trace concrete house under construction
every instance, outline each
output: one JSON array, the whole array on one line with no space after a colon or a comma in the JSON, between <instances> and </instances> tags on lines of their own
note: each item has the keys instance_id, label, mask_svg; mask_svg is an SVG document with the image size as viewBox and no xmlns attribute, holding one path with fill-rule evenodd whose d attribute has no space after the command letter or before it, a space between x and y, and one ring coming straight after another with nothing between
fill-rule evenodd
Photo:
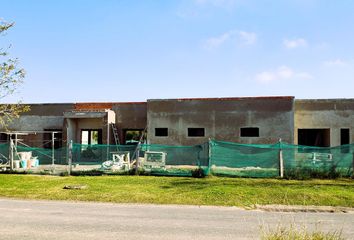
<instances>
[{"instance_id":1,"label":"concrete house under construction","mask_svg":"<svg viewBox=\"0 0 354 240\"><path fill-rule=\"evenodd\" d=\"M56 147L64 146L69 142L88 144L131 144L142 138L148 143L154 144L177 145L193 145L205 142L209 139L243 143L275 143L281 139L285 142L303 145L316 146L335 146L353 142L354 118L354 99L337 99L297 100L293 97L251 97L247 98L156 99L145 102L121 103L117 102L105 103L76 103L54 104L30 104L31 110L22 114L20 118L11 123L7 130L1 129L0 142L6 142L10 136L20 138L36 147Z\"/></svg>"}]
</instances>

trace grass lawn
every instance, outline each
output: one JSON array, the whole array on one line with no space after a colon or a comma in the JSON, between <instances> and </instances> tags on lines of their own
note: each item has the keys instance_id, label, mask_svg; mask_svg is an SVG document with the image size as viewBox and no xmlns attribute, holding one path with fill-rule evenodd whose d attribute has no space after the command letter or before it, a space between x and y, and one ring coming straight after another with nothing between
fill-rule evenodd
<instances>
[{"instance_id":1,"label":"grass lawn","mask_svg":"<svg viewBox=\"0 0 354 240\"><path fill-rule=\"evenodd\" d=\"M92 201L125 203L183 204L251 207L255 204L313 205L354 207L354 181L349 179L335 180L309 180L305 181L289 180L232 178L226 178L212 177L203 179L176 177L130 176L67 177L0 174L0 197L6 197L28 199L68 200L81 201ZM88 188L81 190L68 190L62 188L66 185L75 185L84 184Z\"/></svg>"}]
</instances>

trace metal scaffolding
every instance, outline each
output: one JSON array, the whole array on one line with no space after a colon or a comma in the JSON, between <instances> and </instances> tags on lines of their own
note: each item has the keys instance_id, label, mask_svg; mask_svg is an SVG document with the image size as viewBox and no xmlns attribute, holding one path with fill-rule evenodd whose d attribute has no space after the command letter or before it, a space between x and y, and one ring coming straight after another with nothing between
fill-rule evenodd
<instances>
[{"instance_id":1,"label":"metal scaffolding","mask_svg":"<svg viewBox=\"0 0 354 240\"><path fill-rule=\"evenodd\" d=\"M7 164L4 164L0 167L9 167L12 171L14 168L14 160L15 152L18 156L17 149L17 145L22 145L26 147L31 147L23 142L23 140L18 137L23 136L34 134L34 135L39 134L51 134L51 138L50 140L43 143L43 145L50 143L51 143L51 157L46 154L42 153L44 155L51 158L52 160L52 164L54 167L55 161L55 144L54 144L57 139L55 134L58 134L63 132L61 131L50 131L46 130L48 131L26 131L0 132L0 134L6 134L7 136L7 140L9 143L9 156L1 156L7 160Z\"/></svg>"}]
</instances>

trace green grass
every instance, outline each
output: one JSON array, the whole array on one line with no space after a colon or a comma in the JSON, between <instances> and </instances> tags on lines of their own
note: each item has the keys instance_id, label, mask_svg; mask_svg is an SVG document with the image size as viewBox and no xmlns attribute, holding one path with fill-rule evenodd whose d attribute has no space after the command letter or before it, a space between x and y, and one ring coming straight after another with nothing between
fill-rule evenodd
<instances>
[{"instance_id":1,"label":"green grass","mask_svg":"<svg viewBox=\"0 0 354 240\"><path fill-rule=\"evenodd\" d=\"M266 179L226 178L213 177L201 179L180 177L129 176L64 177L52 176L20 175L0 174L0 197L28 199L68 200L79 201L92 201L126 203L184 204L252 207L256 204L314 205L354 207L354 181L349 179L333 180L310 180L306 181L288 180ZM79 184L87 185L87 189L81 190L66 190L62 188L66 185L77 185Z\"/></svg>"}]
</instances>

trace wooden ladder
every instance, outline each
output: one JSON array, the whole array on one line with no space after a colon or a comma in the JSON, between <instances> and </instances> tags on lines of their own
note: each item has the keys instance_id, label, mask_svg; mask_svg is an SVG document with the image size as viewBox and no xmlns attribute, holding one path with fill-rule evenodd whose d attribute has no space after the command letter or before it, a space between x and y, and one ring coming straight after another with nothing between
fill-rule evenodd
<instances>
[{"instance_id":1,"label":"wooden ladder","mask_svg":"<svg viewBox=\"0 0 354 240\"><path fill-rule=\"evenodd\" d=\"M115 124L116 123L113 123L111 124L114 138L115 142L116 145L120 145L119 137L118 132L118 130Z\"/></svg>"}]
</instances>

